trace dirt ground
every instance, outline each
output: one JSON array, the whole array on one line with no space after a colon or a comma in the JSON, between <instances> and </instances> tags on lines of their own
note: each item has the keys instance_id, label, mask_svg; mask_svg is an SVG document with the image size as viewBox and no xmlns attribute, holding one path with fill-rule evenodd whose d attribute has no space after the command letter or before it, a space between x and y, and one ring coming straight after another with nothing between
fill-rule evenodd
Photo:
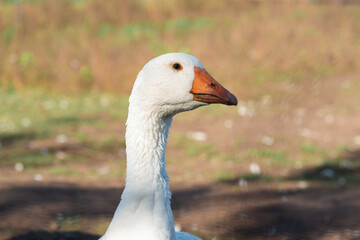
<instances>
[{"instance_id":1,"label":"dirt ground","mask_svg":"<svg viewBox=\"0 0 360 240\"><path fill-rule=\"evenodd\" d=\"M310 162L302 168L292 168L287 165L283 166L267 165L262 166L264 175L273 176L269 179L249 179L240 176L249 173L248 162L210 162L200 155L197 161L171 161L167 168L170 176L173 195L172 200L176 228L197 235L206 239L322 239L326 240L339 239L360 239L360 205L359 168L340 169L335 167L331 169L337 178L333 181L326 181L318 176L329 170L327 166ZM185 129L203 131L208 134L208 142L223 151L234 153L234 159L238 152L254 146L263 134L274 136L276 143L271 148L289 149L291 156L298 153L290 147L297 146L305 138L316 142L317 146L329 152L329 161L342 157L356 166L360 160L359 148L353 141L353 136L359 133L359 102L349 102L350 96L355 96L357 92L344 95L339 87L343 80L339 78L331 78L321 84L321 95L307 85L291 86L297 90L272 101L275 108L262 111L250 118L224 114L215 117L205 116L198 125L194 124L197 120L185 116L175 120L170 134L181 134ZM19 174L9 167L0 169L1 182L0 195L0 240L24 240L97 239L106 228L120 199L120 195L124 186L123 177L81 178L48 176L42 181L34 181L32 174ZM186 178L184 174L200 175L207 171L213 171L223 167L233 174L225 178ZM335 116L335 121L330 124L324 123L322 112L335 112L344 105L353 110L349 113ZM167 158L182 157L181 152L170 137ZM348 148L340 157L333 154L335 146L340 142L348 144ZM359 73L347 77L348 85L356 86ZM234 119L233 128L224 130L223 125L228 118ZM239 134L246 139L245 144L237 145L235 141ZM93 165L102 165L97 161L85 164L80 163L82 168L89 168ZM304 92L308 92L308 99L298 100L304 97ZM299 178L305 172L310 179ZM311 98L311 91L315 92L317 98ZM75 163L67 167L78 168ZM302 133L300 129L312 129ZM331 138L323 138L328 134Z\"/></svg>"},{"instance_id":2,"label":"dirt ground","mask_svg":"<svg viewBox=\"0 0 360 240\"><path fill-rule=\"evenodd\" d=\"M320 186L305 189L296 184L251 183L239 191L232 190L239 185L237 180L191 186L185 186L178 184L172 187L173 193L173 199L172 203L176 224L182 230L202 235L219 236L223 239L360 239L359 222L360 202L360 192L358 187L336 187L324 188ZM98 235L88 228L89 224L93 225L101 218L110 219L118 203L122 188L116 187L92 186L82 186L72 183L49 183L44 184L16 183L2 190L1 201L1 227L2 235L0 239L49 240L56 239L98 239ZM61 216L81 216L86 220L78 231L59 231L55 220ZM16 229L11 233L6 233L5 229Z\"/></svg>"}]
</instances>

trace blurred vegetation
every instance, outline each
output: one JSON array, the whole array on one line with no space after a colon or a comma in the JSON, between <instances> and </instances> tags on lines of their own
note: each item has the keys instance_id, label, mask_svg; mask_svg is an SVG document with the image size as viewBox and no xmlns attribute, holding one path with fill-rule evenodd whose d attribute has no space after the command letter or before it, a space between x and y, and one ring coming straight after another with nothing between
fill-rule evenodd
<instances>
[{"instance_id":1,"label":"blurred vegetation","mask_svg":"<svg viewBox=\"0 0 360 240\"><path fill-rule=\"evenodd\" d=\"M108 127L106 122L125 121L127 112L128 101L126 97L108 95L93 93L80 94L76 96L67 96L63 94L45 94L41 92L26 90L28 91L13 92L0 91L0 110L1 114L0 119L0 165L12 165L18 163L24 164L27 168L43 166L59 163L64 164L67 159L73 162L80 161L83 159L91 160L95 155L84 152L84 149L91 149L99 151L115 152L116 156L119 149L124 148L125 144L122 135L118 139L103 129ZM59 169L49 172L57 175L61 172ZM74 172L67 172L65 173L75 175Z\"/></svg>"},{"instance_id":2,"label":"blurred vegetation","mask_svg":"<svg viewBox=\"0 0 360 240\"><path fill-rule=\"evenodd\" d=\"M118 122L125 122L127 107L127 98L137 73L148 60L162 53L176 51L189 53L198 57L213 75L243 99L261 97L261 111L280 111L278 106L271 106L267 102L272 100L269 94L275 94L290 83L322 81L328 76L338 76L356 71L360 66L360 24L360 6L349 4L295 1L290 3L247 1L173 1L153 0L119 1L111 0L104 2L93 0L1 0L0 7L0 127L1 165L25 164L27 168L52 164L56 162L66 163L65 159L78 160L98 158L94 152L111 153L111 158L116 158L125 146L123 135L114 136L112 128ZM325 150L318 148L313 142L307 141L296 147L297 155L287 148L266 148L260 143L250 147L242 154L220 151L212 143L192 141L184 134L177 134L175 138L175 147L184 150L187 158L203 158L210 161L241 162L261 160L265 166L294 167L294 161L309 163L309 159L320 164L329 158ZM228 114L223 107L200 109L199 114L211 117L219 117ZM75 170L69 172L61 166L48 172L54 175L66 175L77 176L82 174ZM222 179L233 175L220 168L215 178ZM259 108L253 101L239 103L248 109ZM114 169L113 175L122 175L124 170ZM242 137L237 145L245 149Z\"/></svg>"},{"instance_id":3,"label":"blurred vegetation","mask_svg":"<svg viewBox=\"0 0 360 240\"><path fill-rule=\"evenodd\" d=\"M269 1L199 1L128 0L122 1L110 0L105 2L93 0L27 0L1 0L0 5L0 82L2 89L24 89L28 87L45 89L49 91L84 92L99 90L125 94L129 93L137 73L146 62L153 57L166 52L180 51L192 54L201 59L214 75L241 91L241 84L250 83L250 89L243 94L254 94L265 86L271 87L274 82L290 82L308 79L316 79L329 75L344 74L360 67L360 27L359 23L360 9L358 5L347 5L298 2L275 4Z\"/></svg>"},{"instance_id":4,"label":"blurred vegetation","mask_svg":"<svg viewBox=\"0 0 360 240\"><path fill-rule=\"evenodd\" d=\"M248 185L260 183L293 184L301 189L309 183L340 186L360 184L359 151L353 148L360 145L355 120L359 107L358 99L360 88L358 77L360 66L360 5L348 0L316 1L186 0L181 1L169 0L0 0L0 168L3 180L8 176L12 180L25 176L36 181L60 181L89 182L93 180L114 181L125 175L125 154L124 125L127 113L128 97L137 74L147 60L167 52L185 52L198 57L211 74L239 97L239 107L212 106L178 116L170 135L167 153L167 168L173 184L184 185L192 180L234 183L233 191L243 191ZM59 229L77 230L89 225L83 216L64 216L60 214L55 221ZM96 232L103 233L109 224L107 218L92 225ZM187 131L199 131L202 135L201 139L192 137Z\"/></svg>"}]
</instances>

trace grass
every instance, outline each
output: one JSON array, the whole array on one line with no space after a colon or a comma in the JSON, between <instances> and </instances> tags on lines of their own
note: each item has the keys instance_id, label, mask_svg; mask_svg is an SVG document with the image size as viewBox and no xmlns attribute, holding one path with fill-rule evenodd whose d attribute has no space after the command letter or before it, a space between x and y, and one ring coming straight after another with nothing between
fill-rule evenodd
<instances>
[{"instance_id":1,"label":"grass","mask_svg":"<svg viewBox=\"0 0 360 240\"><path fill-rule=\"evenodd\" d=\"M273 149L261 148L256 148L249 151L248 158L253 159L267 160L270 161L270 165L288 165L292 163L292 159L282 150Z\"/></svg>"},{"instance_id":2,"label":"grass","mask_svg":"<svg viewBox=\"0 0 360 240\"><path fill-rule=\"evenodd\" d=\"M212 145L205 143L200 143L193 141L191 141L191 142L187 144L187 156L192 157L196 157L202 154L205 154L207 159L211 159L218 155L218 151Z\"/></svg>"},{"instance_id":3,"label":"grass","mask_svg":"<svg viewBox=\"0 0 360 240\"><path fill-rule=\"evenodd\" d=\"M58 226L62 229L67 228L71 228L71 230L78 230L80 228L79 224L81 223L82 217L80 216L75 216L71 217L58 217L57 220Z\"/></svg>"},{"instance_id":4,"label":"grass","mask_svg":"<svg viewBox=\"0 0 360 240\"><path fill-rule=\"evenodd\" d=\"M174 136L169 135L171 139L173 139L177 148L181 148L185 150L186 152L187 157L191 158L195 158L201 155L205 156L207 160L210 160L216 157L220 158L221 160L225 160L227 156L223 154L218 151L215 146L205 141L206 142L200 142L192 139L184 135L182 135L178 134L178 135L174 134ZM213 113L209 113L210 115Z\"/></svg>"},{"instance_id":5,"label":"grass","mask_svg":"<svg viewBox=\"0 0 360 240\"><path fill-rule=\"evenodd\" d=\"M125 121L127 110L127 97L107 95L108 94L85 94L73 96L58 94L45 94L35 91L9 92L1 91L0 98L0 111L3 113L0 117L0 140L1 144L0 159L0 165L7 165L19 162L23 163L27 167L34 167L50 165L58 160L56 156L59 151L67 151L69 154L68 158L74 161L79 161L85 157L75 151L81 147L90 146L100 151L105 151L116 150L124 147L125 143L120 137L109 134L99 134L96 138L90 137L88 131L100 131L104 126L103 119L109 122Z\"/></svg>"},{"instance_id":6,"label":"grass","mask_svg":"<svg viewBox=\"0 0 360 240\"><path fill-rule=\"evenodd\" d=\"M215 179L218 181L222 181L229 180L233 179L234 176L232 172L225 170L223 170L221 171L217 173L216 172Z\"/></svg>"},{"instance_id":7,"label":"grass","mask_svg":"<svg viewBox=\"0 0 360 240\"><path fill-rule=\"evenodd\" d=\"M2 88L19 90L29 87L43 88L49 91L80 92L96 90L104 90L114 93L128 94L139 69L149 59L164 52L179 51L190 53L199 57L215 77L224 80L246 96L257 94L274 83L285 83L301 81L308 78L319 79L325 76L343 74L359 68L360 62L357 57L360 53L360 38L357 24L359 7L355 5L336 6L332 5L304 3L290 4L269 4L265 2L256 4L249 1L227 4L213 0L207 1L185 2L155 0L150 3L146 1L120 1L111 0L100 6L97 1L57 1L43 0L36 1L8 1L0 1L0 13L2 20L0 38L1 60L0 83ZM242 67L225 69L233 63ZM246 91L242 90L245 83L249 85ZM340 34L332 29L342 29ZM15 15L20 17L14 20Z\"/></svg>"},{"instance_id":8,"label":"grass","mask_svg":"<svg viewBox=\"0 0 360 240\"><path fill-rule=\"evenodd\" d=\"M81 175L81 173L73 169L71 169L63 167L54 167L50 169L49 168L48 173L55 176L65 176L80 177Z\"/></svg>"},{"instance_id":9,"label":"grass","mask_svg":"<svg viewBox=\"0 0 360 240\"><path fill-rule=\"evenodd\" d=\"M280 178L276 178L268 175L260 174L247 174L239 176L239 179L244 179L248 181L254 182L258 182L258 181L262 182L266 182L281 181L284 179Z\"/></svg>"},{"instance_id":10,"label":"grass","mask_svg":"<svg viewBox=\"0 0 360 240\"><path fill-rule=\"evenodd\" d=\"M6 155L2 154L0 154L1 158L0 164L4 166L11 165L13 165L17 163L22 163L27 168L31 168L49 165L53 163L53 161L54 163L56 158L54 153L46 154L46 155L41 153L35 152L37 153L25 153L21 155L16 155L16 153L12 154L11 153ZM16 149L12 151L16 152Z\"/></svg>"},{"instance_id":11,"label":"grass","mask_svg":"<svg viewBox=\"0 0 360 240\"><path fill-rule=\"evenodd\" d=\"M68 158L80 161L93 158L91 153L84 154L81 149L110 153L116 159L119 150L125 147L123 136L107 133L108 125L125 121L128 103L127 98L137 73L147 60L159 54L170 51L182 51L198 56L215 78L221 80L243 98L260 99L263 94L277 96L281 94L283 86L313 79L320 82L325 77L351 72L359 68L360 38L357 24L360 8L355 5L340 6L308 3L296 4L275 4L243 2L226 5L214 0L190 2L163 1L155 0L150 4L145 1L108 1L100 7L96 1L48 1L10 1L0 1L0 14L2 18L0 37L0 53L4 56L0 60L0 141L2 147L0 151L0 165L10 165L21 162L30 167L50 165L57 161L56 153L70 146L77 149L65 149ZM316 163L328 158L327 152L310 141L305 141L293 155L286 149L253 147L244 160L258 159L271 166L292 166L296 155L308 163L317 158ZM183 148L187 157L191 159L203 156L209 160L217 158L226 162L228 157L237 153L222 153L214 144L190 140L184 136L179 136L174 138L176 147ZM178 118L191 121L201 115L219 118L229 113L225 107L201 108L197 113L184 115ZM66 144L56 143L58 135L65 135L68 139ZM246 148L246 141L238 136L238 148ZM359 87L353 86L343 93L347 95ZM31 142L40 143L35 149L28 149ZM271 111L277 111L276 106L271 105ZM55 148L49 148L49 144L55 142ZM19 19L14 20L15 13L19 14ZM340 34L332 29L342 29Z\"/></svg>"},{"instance_id":12,"label":"grass","mask_svg":"<svg viewBox=\"0 0 360 240\"><path fill-rule=\"evenodd\" d=\"M360 163L356 161L353 161L345 156L340 155L334 159L329 159L325 160L320 164L318 166L306 169L300 174L299 179L304 180L318 181L333 182L339 183L339 181L343 181L343 184L359 185L360 181Z\"/></svg>"}]
</instances>

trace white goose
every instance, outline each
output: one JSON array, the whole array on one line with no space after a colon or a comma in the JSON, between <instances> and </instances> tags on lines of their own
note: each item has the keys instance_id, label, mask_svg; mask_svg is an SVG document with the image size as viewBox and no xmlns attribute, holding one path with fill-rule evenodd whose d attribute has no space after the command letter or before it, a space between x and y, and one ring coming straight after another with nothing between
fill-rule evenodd
<instances>
[{"instance_id":1,"label":"white goose","mask_svg":"<svg viewBox=\"0 0 360 240\"><path fill-rule=\"evenodd\" d=\"M199 60L192 56L181 53L168 53L153 59L146 64L137 76L129 101L130 102L128 116L126 124L126 142L127 168L126 185L119 204L112 220L105 234L100 240L201 240L196 237L184 232L175 232L174 221L170 204L171 193L169 189L169 179L165 167L165 151L167 139L173 116L179 112L188 111L212 103L220 103L230 105L237 105L237 98L224 88L208 74Z\"/></svg>"}]
</instances>

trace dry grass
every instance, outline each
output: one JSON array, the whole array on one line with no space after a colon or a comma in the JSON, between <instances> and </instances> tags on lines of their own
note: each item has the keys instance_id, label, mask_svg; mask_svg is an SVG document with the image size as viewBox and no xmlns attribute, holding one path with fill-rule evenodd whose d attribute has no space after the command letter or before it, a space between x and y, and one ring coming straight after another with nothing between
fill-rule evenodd
<instances>
[{"instance_id":1,"label":"dry grass","mask_svg":"<svg viewBox=\"0 0 360 240\"><path fill-rule=\"evenodd\" d=\"M320 78L327 75L345 74L360 67L360 27L358 23L360 16L360 7L353 5L298 3L283 3L273 4L265 2L238 1L164 1L160 0L144 1L52 1L24 1L20 3L13 1L2 1L0 11L0 27L1 31L0 54L4 57L0 58L0 83L2 87L20 89L28 87L43 88L47 90L76 92L94 90L104 90L128 94L138 71L149 59L164 52L179 51L187 52L197 56L214 76L242 95L247 96L258 93L259 89L270 88L277 88L281 83Z\"/></svg>"}]
</instances>

